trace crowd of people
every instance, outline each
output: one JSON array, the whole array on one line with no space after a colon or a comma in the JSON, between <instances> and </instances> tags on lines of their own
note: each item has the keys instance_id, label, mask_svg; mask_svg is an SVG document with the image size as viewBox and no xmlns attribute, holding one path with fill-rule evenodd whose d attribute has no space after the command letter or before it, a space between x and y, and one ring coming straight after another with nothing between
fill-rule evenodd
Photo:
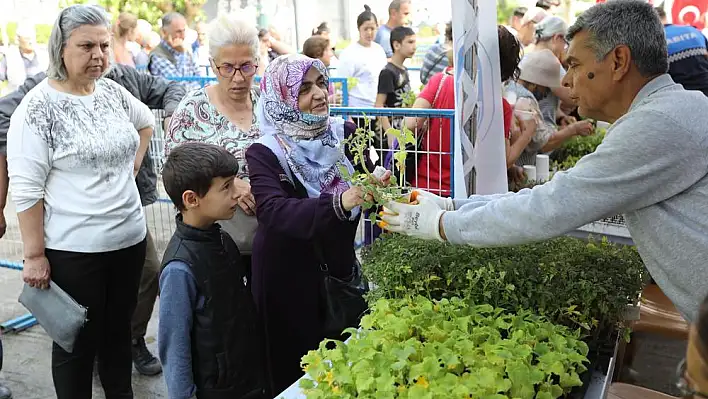
<instances>
[{"instance_id":1,"label":"crowd of people","mask_svg":"<svg viewBox=\"0 0 708 399\"><path fill-rule=\"evenodd\" d=\"M537 154L549 153L573 137L593 134L594 126L580 115L614 124L598 151L542 187L511 194L450 200L450 120L445 118L331 118L329 108L336 98L328 68L336 66L334 75L358 81L349 91L350 107L401 108L413 91L406 63L416 52L416 33L409 25L411 0L392 0L385 24L367 6L357 18L358 39L335 57L328 24L318 25L298 55L273 30L259 29L252 22L226 15L195 25L196 39L190 43L186 17L172 11L162 16L159 34L132 14L122 13L112 22L101 7L78 5L62 9L51 32L46 60L35 50L32 33L18 28L18 47L8 49L0 64L0 80L8 80L12 93L0 99L0 136L7 136L0 160L0 200L4 208L9 186L17 210L23 245L25 283L42 290L55 283L88 309L88 319L71 353L55 344L52 349L52 374L57 398L91 398L93 369L97 368L107 398L132 398L131 362L142 375L164 374L169 398L263 398L276 396L301 376L300 357L327 337L321 291L323 271L345 281L358 272L353 239L369 193L346 182L343 169L353 173L352 155L340 144L359 127L369 126L378 133L376 149L386 150L400 145L385 131L406 127L417 134L420 155L406 172L409 184L421 190L418 205L388 204L384 219L388 230L467 245L510 245L552 237L601 218L623 213L650 273L687 320L695 322L686 363L686 385L699 392L707 391L708 317L698 307L708 291L705 284L708 241L706 160L708 100L708 40L695 28L668 24L665 12L636 0L593 6L571 26L550 12L548 2L540 1L535 8L515 10L508 26L498 26L506 163L510 181L524 179L522 165L534 165ZM452 27L449 23L442 40L427 51L420 76L424 86L410 106L419 109L455 109ZM156 202L159 177L147 147L157 124L150 109L164 109L165 149L161 183L177 210L175 232L164 254L157 254L142 208ZM159 292L158 360L147 348L144 334ZM167 78L213 75L214 83L204 87ZM10 392L0 384L0 399L10 398ZM388 185L389 171L375 183ZM377 166L390 166L382 156Z\"/></svg>"}]
</instances>

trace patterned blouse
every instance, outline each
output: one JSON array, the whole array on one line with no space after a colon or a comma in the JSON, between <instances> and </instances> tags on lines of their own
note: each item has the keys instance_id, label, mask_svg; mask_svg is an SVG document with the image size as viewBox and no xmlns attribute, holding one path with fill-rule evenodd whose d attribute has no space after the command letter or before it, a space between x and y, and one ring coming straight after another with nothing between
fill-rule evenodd
<instances>
[{"instance_id":1,"label":"patterned blouse","mask_svg":"<svg viewBox=\"0 0 708 399\"><path fill-rule=\"evenodd\" d=\"M226 149L237 158L240 167L238 177L242 179L248 180L248 168L246 162L245 154L248 147L260 137L260 133L255 113L256 105L261 93L256 89L251 89L251 98L253 109L252 125L248 131L243 131L232 123L226 116L222 115L210 101L206 92L206 88L200 88L188 94L179 104L170 121L165 140L165 157L174 148L183 142L199 142L217 145Z\"/></svg>"}]
</instances>

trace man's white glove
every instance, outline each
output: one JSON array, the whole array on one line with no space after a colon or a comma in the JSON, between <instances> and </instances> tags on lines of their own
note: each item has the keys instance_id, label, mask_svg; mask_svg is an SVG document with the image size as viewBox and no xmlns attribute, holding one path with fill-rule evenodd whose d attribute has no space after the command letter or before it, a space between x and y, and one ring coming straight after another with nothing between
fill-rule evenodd
<instances>
[{"instance_id":1,"label":"man's white glove","mask_svg":"<svg viewBox=\"0 0 708 399\"><path fill-rule=\"evenodd\" d=\"M455 211L455 206L452 198L448 197L442 197L420 189L415 189L411 195L411 202L413 202L417 199L425 197L428 198L437 204L440 209L447 211Z\"/></svg>"},{"instance_id":2,"label":"man's white glove","mask_svg":"<svg viewBox=\"0 0 708 399\"><path fill-rule=\"evenodd\" d=\"M440 234L440 219L446 210L440 208L433 199L427 196L417 197L418 203L414 205L395 202L390 202L384 206L382 217L383 222L378 226L390 231L428 240L435 240L444 241Z\"/></svg>"}]
</instances>

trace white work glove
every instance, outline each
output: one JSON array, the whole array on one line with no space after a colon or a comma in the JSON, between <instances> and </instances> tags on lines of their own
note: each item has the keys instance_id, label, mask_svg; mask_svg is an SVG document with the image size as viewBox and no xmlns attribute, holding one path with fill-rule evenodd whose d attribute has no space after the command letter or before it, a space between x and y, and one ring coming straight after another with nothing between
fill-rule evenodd
<instances>
[{"instance_id":1,"label":"white work glove","mask_svg":"<svg viewBox=\"0 0 708 399\"><path fill-rule=\"evenodd\" d=\"M389 231L407 235L428 240L434 240L445 241L441 238L439 225L441 217L446 212L438 206L432 198L425 196L417 198L419 204L413 205L400 203L392 201L385 205L381 216L382 222L378 226Z\"/></svg>"},{"instance_id":2,"label":"white work glove","mask_svg":"<svg viewBox=\"0 0 708 399\"><path fill-rule=\"evenodd\" d=\"M420 189L415 189L412 194L412 202L416 200L424 197L429 199L436 203L440 209L447 211L455 211L455 206L452 198L446 197L442 197Z\"/></svg>"},{"instance_id":3,"label":"white work glove","mask_svg":"<svg viewBox=\"0 0 708 399\"><path fill-rule=\"evenodd\" d=\"M383 178L387 171L387 169L386 169L381 166L376 166L372 174L374 177L380 180Z\"/></svg>"}]
</instances>

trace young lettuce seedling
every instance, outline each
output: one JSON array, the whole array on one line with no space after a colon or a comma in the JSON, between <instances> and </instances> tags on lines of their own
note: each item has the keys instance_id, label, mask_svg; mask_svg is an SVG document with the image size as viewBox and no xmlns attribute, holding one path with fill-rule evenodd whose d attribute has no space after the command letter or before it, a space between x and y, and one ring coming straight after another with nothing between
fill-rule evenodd
<instances>
[{"instance_id":1,"label":"young lettuce seedling","mask_svg":"<svg viewBox=\"0 0 708 399\"><path fill-rule=\"evenodd\" d=\"M376 135L370 127L370 122L367 117L364 128L359 128L348 138L343 142L351 152L355 169L354 173L350 173L343 165L339 165L340 175L353 186L361 187L364 191L371 194L374 202L368 202L362 205L366 209L383 205L390 201L409 201L406 194L408 190L405 186L404 172L407 154L406 145L416 143L415 135L408 129L404 127L400 130L393 128L387 130L386 134L395 137L399 143L399 149L393 152L393 158L399 171L399 177L392 176L390 186L381 186L367 164L369 150ZM372 212L370 218L374 224L377 220L377 212Z\"/></svg>"}]
</instances>

